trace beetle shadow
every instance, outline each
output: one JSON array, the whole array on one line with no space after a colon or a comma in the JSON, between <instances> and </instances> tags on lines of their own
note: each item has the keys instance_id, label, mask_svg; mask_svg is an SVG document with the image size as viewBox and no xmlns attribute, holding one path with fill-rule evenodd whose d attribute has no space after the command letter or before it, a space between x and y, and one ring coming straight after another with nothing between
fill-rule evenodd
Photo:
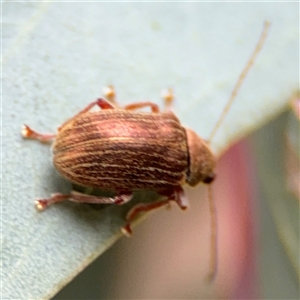
<instances>
[{"instance_id":1,"label":"beetle shadow","mask_svg":"<svg viewBox=\"0 0 300 300\"><path fill-rule=\"evenodd\" d=\"M68 194L72 188L72 184L67 180L62 177L56 170L53 166L50 167L47 173L48 184L48 188L51 189L50 193L57 193Z\"/></svg>"}]
</instances>

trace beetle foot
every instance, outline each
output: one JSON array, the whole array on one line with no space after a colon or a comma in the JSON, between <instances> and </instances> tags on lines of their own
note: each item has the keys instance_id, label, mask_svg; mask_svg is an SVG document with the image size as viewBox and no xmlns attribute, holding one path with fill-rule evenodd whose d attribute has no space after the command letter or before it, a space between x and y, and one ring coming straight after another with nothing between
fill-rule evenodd
<instances>
[{"instance_id":1,"label":"beetle foot","mask_svg":"<svg viewBox=\"0 0 300 300\"><path fill-rule=\"evenodd\" d=\"M103 88L103 93L105 98L109 100L111 102L115 104L116 104L116 93L114 87L112 85L108 85Z\"/></svg>"},{"instance_id":2,"label":"beetle foot","mask_svg":"<svg viewBox=\"0 0 300 300\"><path fill-rule=\"evenodd\" d=\"M125 226L121 227L121 230L124 235L128 237L131 237L132 235L132 231L131 227L129 223L128 222Z\"/></svg>"},{"instance_id":3,"label":"beetle foot","mask_svg":"<svg viewBox=\"0 0 300 300\"><path fill-rule=\"evenodd\" d=\"M47 200L45 199L39 199L35 200L35 206L38 211L41 211L45 210L48 205L47 204Z\"/></svg>"},{"instance_id":4,"label":"beetle foot","mask_svg":"<svg viewBox=\"0 0 300 300\"><path fill-rule=\"evenodd\" d=\"M165 107L165 112L170 112L171 110L172 105L174 101L174 97L173 90L170 88L168 88L162 91L162 97L164 101Z\"/></svg>"},{"instance_id":5,"label":"beetle foot","mask_svg":"<svg viewBox=\"0 0 300 300\"><path fill-rule=\"evenodd\" d=\"M41 142L48 142L54 139L56 135L54 134L45 134L39 133L30 128L28 125L24 124L22 128L21 133L24 138L31 139L39 140Z\"/></svg>"},{"instance_id":6,"label":"beetle foot","mask_svg":"<svg viewBox=\"0 0 300 300\"><path fill-rule=\"evenodd\" d=\"M182 187L178 187L175 191L175 201L179 206L183 211L189 207L189 202L187 197Z\"/></svg>"},{"instance_id":7,"label":"beetle foot","mask_svg":"<svg viewBox=\"0 0 300 300\"><path fill-rule=\"evenodd\" d=\"M70 198L71 195L67 194L55 193L56 194L52 194L50 198L40 199L36 199L35 202L35 206L37 210L42 211L44 210L52 204L62 202Z\"/></svg>"}]
</instances>

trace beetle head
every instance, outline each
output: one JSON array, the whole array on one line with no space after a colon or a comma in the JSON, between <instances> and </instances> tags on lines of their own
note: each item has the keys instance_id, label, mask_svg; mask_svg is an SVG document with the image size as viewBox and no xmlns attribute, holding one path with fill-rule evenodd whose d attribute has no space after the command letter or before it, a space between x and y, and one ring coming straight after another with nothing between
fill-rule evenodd
<instances>
[{"instance_id":1,"label":"beetle head","mask_svg":"<svg viewBox=\"0 0 300 300\"><path fill-rule=\"evenodd\" d=\"M207 142L200 138L195 132L190 129L185 129L186 131L188 149L189 157L189 164L187 172L186 182L191 186L195 186L201 181L205 183L210 183L214 180L215 176L214 171L216 160Z\"/></svg>"}]
</instances>

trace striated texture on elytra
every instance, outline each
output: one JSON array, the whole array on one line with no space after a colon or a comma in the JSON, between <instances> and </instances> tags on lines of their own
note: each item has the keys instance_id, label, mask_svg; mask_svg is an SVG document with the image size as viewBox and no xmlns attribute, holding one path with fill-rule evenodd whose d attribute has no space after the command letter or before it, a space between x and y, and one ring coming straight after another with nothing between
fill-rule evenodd
<instances>
[{"instance_id":1,"label":"striated texture on elytra","mask_svg":"<svg viewBox=\"0 0 300 300\"><path fill-rule=\"evenodd\" d=\"M158 114L120 110L105 110L94 112L90 112L75 118L60 129L53 147L54 159L54 165L63 176L72 182L80 185L108 190L129 190L144 189L161 190L168 189L182 184L185 179L185 174L188 167L188 159L185 129L181 125L177 118L171 113Z\"/></svg>"}]
</instances>

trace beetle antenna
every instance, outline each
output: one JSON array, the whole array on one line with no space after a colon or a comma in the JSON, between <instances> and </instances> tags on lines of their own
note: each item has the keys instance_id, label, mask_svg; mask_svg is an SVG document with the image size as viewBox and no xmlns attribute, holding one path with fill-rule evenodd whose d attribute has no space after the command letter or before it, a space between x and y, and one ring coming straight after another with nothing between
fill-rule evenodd
<instances>
[{"instance_id":1,"label":"beetle antenna","mask_svg":"<svg viewBox=\"0 0 300 300\"><path fill-rule=\"evenodd\" d=\"M208 194L210 210L211 222L210 221L211 225L210 250L210 265L209 272L206 277L206 280L210 283L214 281L217 271L217 261L218 263L217 255L218 251L217 238L217 231L218 233L217 224L217 217L215 201L214 200L212 190L212 185L208 185Z\"/></svg>"},{"instance_id":2,"label":"beetle antenna","mask_svg":"<svg viewBox=\"0 0 300 300\"><path fill-rule=\"evenodd\" d=\"M254 50L241 73L236 84L233 89L229 99L218 120L212 131L208 140L210 144L217 131L221 125L238 93L244 80L255 61L265 42L267 35L269 31L270 23L265 20L263 30ZM212 186L208 184L208 193L210 212L211 219L210 222L211 226L210 247L210 265L209 272L206 277L206 280L211 283L215 279L217 271L218 257L217 228L217 218L216 207L212 191Z\"/></svg>"},{"instance_id":3,"label":"beetle antenna","mask_svg":"<svg viewBox=\"0 0 300 300\"><path fill-rule=\"evenodd\" d=\"M220 126L227 114L232 104L235 99L240 88L244 80L247 75L264 44L269 30L270 24L267 20L266 22L265 20L263 30L254 50L249 59L246 65L240 75L236 84L233 89L229 99L218 120L209 137L208 142L211 143L211 141L215 135Z\"/></svg>"}]
</instances>

